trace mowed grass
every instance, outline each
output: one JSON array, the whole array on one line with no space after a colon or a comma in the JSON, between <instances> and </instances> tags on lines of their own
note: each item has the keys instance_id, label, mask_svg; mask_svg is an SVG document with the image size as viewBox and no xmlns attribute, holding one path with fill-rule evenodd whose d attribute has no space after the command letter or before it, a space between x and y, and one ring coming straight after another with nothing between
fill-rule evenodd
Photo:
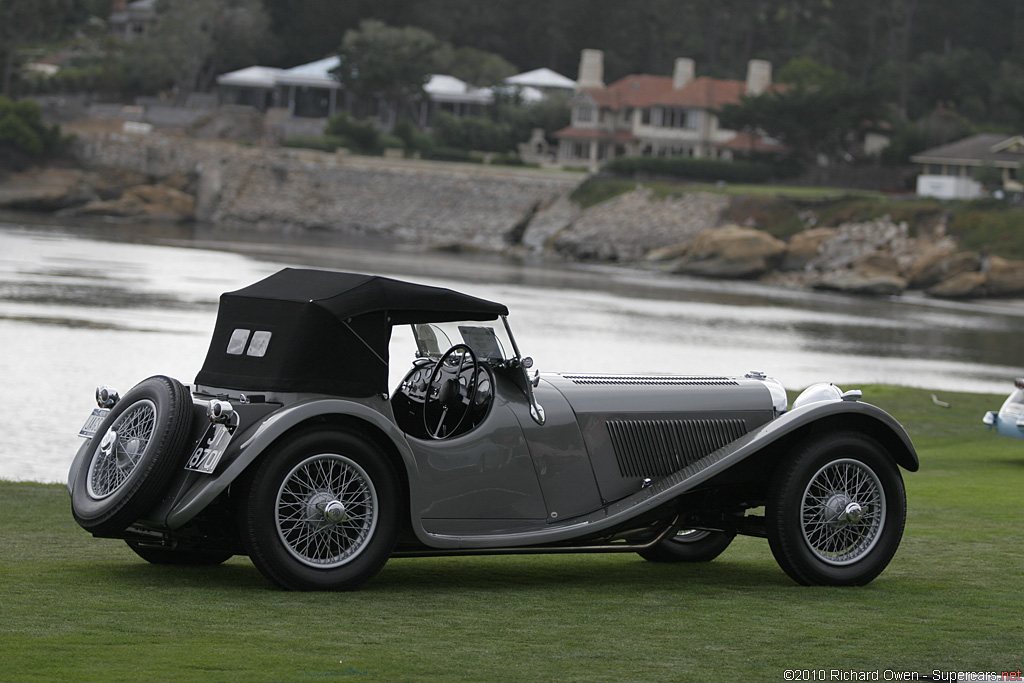
<instances>
[{"instance_id":1,"label":"mowed grass","mask_svg":"<svg viewBox=\"0 0 1024 683\"><path fill-rule=\"evenodd\" d=\"M290 593L273 589L244 557L211 569L148 566L120 541L93 539L72 521L67 491L58 485L0 482L0 680L77 681L306 681L320 679L514 681L782 681L787 668L865 672L897 672L1016 671L1023 663L1024 441L996 437L979 423L983 412L1000 406L1002 396L940 394L950 408L936 406L927 390L864 386L866 400L886 409L905 424L918 446L922 465L918 473L905 473L909 512L903 543L889 569L863 588L811 588L795 585L777 566L764 539L738 538L718 560L702 565L658 565L631 555L524 556L392 560L375 580L353 593Z\"/></svg>"}]
</instances>

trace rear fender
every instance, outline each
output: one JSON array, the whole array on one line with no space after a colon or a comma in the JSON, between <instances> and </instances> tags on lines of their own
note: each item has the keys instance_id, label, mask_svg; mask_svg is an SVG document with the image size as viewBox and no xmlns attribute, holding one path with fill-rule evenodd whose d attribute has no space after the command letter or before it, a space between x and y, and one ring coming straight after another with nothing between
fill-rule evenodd
<instances>
[{"instance_id":1,"label":"rear fender","mask_svg":"<svg viewBox=\"0 0 1024 683\"><path fill-rule=\"evenodd\" d=\"M394 445L407 466L413 466L413 457L404 436L394 423L389 404L384 400L371 398L361 402L356 400L318 398L292 404L275 412L257 425L232 439L224 457L226 465L223 471L214 477L201 479L176 498L167 512L162 524L171 529L180 528L208 505L244 472L255 460L288 431L310 420L323 417L345 416L365 422L380 430Z\"/></svg>"}]
</instances>

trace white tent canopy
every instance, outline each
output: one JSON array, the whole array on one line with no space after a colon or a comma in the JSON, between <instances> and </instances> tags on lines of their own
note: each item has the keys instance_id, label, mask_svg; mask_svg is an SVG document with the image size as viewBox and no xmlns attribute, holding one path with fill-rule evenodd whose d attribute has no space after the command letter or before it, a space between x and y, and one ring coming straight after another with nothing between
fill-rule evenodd
<instances>
[{"instance_id":1,"label":"white tent canopy","mask_svg":"<svg viewBox=\"0 0 1024 683\"><path fill-rule=\"evenodd\" d=\"M570 91L575 90L576 82L546 67L522 73L506 78L505 83L512 85L526 86L541 89L564 89Z\"/></svg>"}]
</instances>

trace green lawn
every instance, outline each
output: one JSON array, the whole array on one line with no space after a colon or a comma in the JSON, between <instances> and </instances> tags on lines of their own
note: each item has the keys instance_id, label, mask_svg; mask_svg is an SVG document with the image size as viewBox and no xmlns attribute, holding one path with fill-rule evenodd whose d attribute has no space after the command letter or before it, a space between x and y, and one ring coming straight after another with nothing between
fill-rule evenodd
<instances>
[{"instance_id":1,"label":"green lawn","mask_svg":"<svg viewBox=\"0 0 1024 683\"><path fill-rule=\"evenodd\" d=\"M705 565L671 566L648 563L633 555L601 555L414 559L394 560L360 592L338 594L288 593L273 589L244 557L211 569L148 566L119 541L93 539L72 521L67 491L61 486L0 482L0 680L99 680L305 681L343 676L359 680L578 681L782 681L787 668L879 672L882 681L888 671L1015 671L1023 665L1024 620L1021 616L1024 442L994 436L979 423L984 410L997 409L1003 397L942 393L950 408L935 406L928 391L865 386L865 399L888 410L905 423L920 451L922 470L907 474L908 520L903 543L890 567L864 588L809 588L796 585L777 567L764 540L740 537L719 559Z\"/></svg>"}]
</instances>

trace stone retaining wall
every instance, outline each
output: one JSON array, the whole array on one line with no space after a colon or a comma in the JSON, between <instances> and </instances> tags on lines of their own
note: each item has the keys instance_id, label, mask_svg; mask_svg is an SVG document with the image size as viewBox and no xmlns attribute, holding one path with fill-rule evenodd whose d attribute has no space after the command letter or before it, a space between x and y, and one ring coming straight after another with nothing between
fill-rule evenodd
<instances>
[{"instance_id":1,"label":"stone retaining wall","mask_svg":"<svg viewBox=\"0 0 1024 683\"><path fill-rule=\"evenodd\" d=\"M176 174L193 174L197 179L197 218L240 229L324 229L401 239L405 242L439 246L454 244L491 250L522 237L522 225L534 214L571 191L584 178L577 174L459 164L444 164L398 159L382 159L283 149L245 148L233 144L158 136L101 133L79 136L75 153L85 165L133 170L157 179Z\"/></svg>"}]
</instances>

